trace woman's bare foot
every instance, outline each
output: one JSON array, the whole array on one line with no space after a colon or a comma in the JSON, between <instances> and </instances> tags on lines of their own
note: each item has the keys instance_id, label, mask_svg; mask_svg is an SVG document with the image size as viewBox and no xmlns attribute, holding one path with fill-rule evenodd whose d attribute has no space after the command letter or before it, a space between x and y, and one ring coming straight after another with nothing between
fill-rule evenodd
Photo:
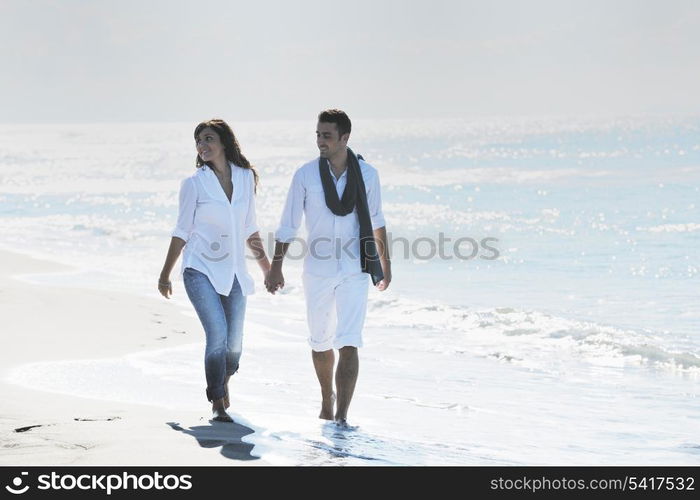
<instances>
[{"instance_id":1,"label":"woman's bare foot","mask_svg":"<svg viewBox=\"0 0 700 500\"><path fill-rule=\"evenodd\" d=\"M334 391L329 398L323 398L322 403L322 408L318 418L328 420L334 420L334 407L336 396Z\"/></svg>"},{"instance_id":2,"label":"woman's bare foot","mask_svg":"<svg viewBox=\"0 0 700 500\"><path fill-rule=\"evenodd\" d=\"M212 419L215 421L224 422L228 422L232 423L233 419L229 416L226 410L224 403L224 398L214 401L212 405L212 409L213 415Z\"/></svg>"}]
</instances>

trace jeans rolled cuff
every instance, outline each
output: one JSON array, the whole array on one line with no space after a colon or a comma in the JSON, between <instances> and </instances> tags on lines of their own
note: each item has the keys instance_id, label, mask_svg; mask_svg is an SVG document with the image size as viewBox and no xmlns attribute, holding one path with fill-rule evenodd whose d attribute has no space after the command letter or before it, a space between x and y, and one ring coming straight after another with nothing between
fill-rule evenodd
<instances>
[{"instance_id":1,"label":"jeans rolled cuff","mask_svg":"<svg viewBox=\"0 0 700 500\"><path fill-rule=\"evenodd\" d=\"M206 392L207 398L209 402L213 402L217 400L222 399L225 395L225 390L223 386L220 386L220 387L213 389L206 388Z\"/></svg>"}]
</instances>

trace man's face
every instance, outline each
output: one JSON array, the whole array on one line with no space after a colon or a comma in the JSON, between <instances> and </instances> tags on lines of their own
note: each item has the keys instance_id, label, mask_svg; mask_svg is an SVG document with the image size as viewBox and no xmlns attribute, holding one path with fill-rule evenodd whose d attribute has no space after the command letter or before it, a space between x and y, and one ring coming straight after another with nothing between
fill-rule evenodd
<instances>
[{"instance_id":1,"label":"man's face","mask_svg":"<svg viewBox=\"0 0 700 500\"><path fill-rule=\"evenodd\" d=\"M350 134L345 134L340 138L336 123L320 122L317 125L316 135L317 133L317 145L319 149L321 157L329 159L332 158L345 149Z\"/></svg>"}]
</instances>

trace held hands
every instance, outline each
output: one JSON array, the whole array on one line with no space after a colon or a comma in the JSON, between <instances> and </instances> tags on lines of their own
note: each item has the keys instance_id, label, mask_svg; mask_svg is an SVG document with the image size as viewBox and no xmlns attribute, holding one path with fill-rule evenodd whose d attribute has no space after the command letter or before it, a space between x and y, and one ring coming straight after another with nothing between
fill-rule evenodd
<instances>
[{"instance_id":1,"label":"held hands","mask_svg":"<svg viewBox=\"0 0 700 500\"><path fill-rule=\"evenodd\" d=\"M281 268L273 265L270 270L267 274L265 280L265 286L268 292L272 294L281 289L284 288L284 279Z\"/></svg>"}]
</instances>

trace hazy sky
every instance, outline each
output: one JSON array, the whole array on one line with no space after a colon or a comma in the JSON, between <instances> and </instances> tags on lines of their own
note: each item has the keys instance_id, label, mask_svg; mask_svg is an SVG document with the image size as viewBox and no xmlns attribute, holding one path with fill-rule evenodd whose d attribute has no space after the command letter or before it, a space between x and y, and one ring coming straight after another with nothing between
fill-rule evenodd
<instances>
[{"instance_id":1,"label":"hazy sky","mask_svg":"<svg viewBox=\"0 0 700 500\"><path fill-rule=\"evenodd\" d=\"M178 1L174 0L0 0L0 122L152 121L197 120L215 115L234 120L308 118L324 107L343 107L353 116L366 118L536 114L674 112L700 112L700 2L664 0L495 1L397 0Z\"/></svg>"}]
</instances>

